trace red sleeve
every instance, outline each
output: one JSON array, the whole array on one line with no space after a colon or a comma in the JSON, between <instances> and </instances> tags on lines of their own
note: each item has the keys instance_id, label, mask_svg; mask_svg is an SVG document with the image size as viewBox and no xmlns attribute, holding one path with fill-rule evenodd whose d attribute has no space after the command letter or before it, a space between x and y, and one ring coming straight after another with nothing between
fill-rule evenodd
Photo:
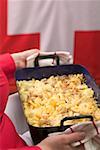
<instances>
[{"instance_id":1,"label":"red sleeve","mask_svg":"<svg viewBox=\"0 0 100 150\"><path fill-rule=\"evenodd\" d=\"M4 149L7 150L42 150L40 147L36 146L29 146L31 147L27 146L22 148L9 149Z\"/></svg>"},{"instance_id":2,"label":"red sleeve","mask_svg":"<svg viewBox=\"0 0 100 150\"><path fill-rule=\"evenodd\" d=\"M0 118L1 120L4 113L5 108L6 106L9 93L9 86L8 79L12 78L14 74L16 68L13 60L11 56L9 55L11 54L7 54L3 55L0 55ZM30 146L26 146L22 148L6 149L4 150L40 150L42 149L37 146L36 146L28 147ZM2 148L1 150L3 150Z\"/></svg>"},{"instance_id":3,"label":"red sleeve","mask_svg":"<svg viewBox=\"0 0 100 150\"><path fill-rule=\"evenodd\" d=\"M0 55L0 117L3 115L6 105L9 93L9 86L8 82L7 77L8 79L13 78L14 74L16 67L15 69L15 64L10 54L2 54L4 55Z\"/></svg>"},{"instance_id":4,"label":"red sleeve","mask_svg":"<svg viewBox=\"0 0 100 150\"><path fill-rule=\"evenodd\" d=\"M8 54L4 54L0 55L0 67L3 71L7 77L8 79L13 77L14 75L14 73L16 69L15 64L12 57L11 56L11 55L7 53Z\"/></svg>"},{"instance_id":5,"label":"red sleeve","mask_svg":"<svg viewBox=\"0 0 100 150\"><path fill-rule=\"evenodd\" d=\"M0 67L0 117L3 115L6 105L9 93L9 86L8 81L4 73Z\"/></svg>"}]
</instances>

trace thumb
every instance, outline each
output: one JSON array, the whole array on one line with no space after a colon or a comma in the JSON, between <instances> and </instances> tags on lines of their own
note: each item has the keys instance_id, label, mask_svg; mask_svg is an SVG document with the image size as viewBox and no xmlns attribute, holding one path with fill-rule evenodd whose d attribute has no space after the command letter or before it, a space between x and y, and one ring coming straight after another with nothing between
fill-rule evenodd
<instances>
[{"instance_id":1,"label":"thumb","mask_svg":"<svg viewBox=\"0 0 100 150\"><path fill-rule=\"evenodd\" d=\"M23 55L25 59L30 56L36 53L39 53L39 50L37 49L30 49L32 50L27 50L22 52L22 57Z\"/></svg>"}]
</instances>

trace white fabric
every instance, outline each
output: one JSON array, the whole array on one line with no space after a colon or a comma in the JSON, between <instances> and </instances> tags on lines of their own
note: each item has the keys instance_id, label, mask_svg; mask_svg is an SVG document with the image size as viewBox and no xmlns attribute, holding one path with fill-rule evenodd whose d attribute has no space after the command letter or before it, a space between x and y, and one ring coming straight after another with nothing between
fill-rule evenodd
<instances>
[{"instance_id":1,"label":"white fabric","mask_svg":"<svg viewBox=\"0 0 100 150\"><path fill-rule=\"evenodd\" d=\"M27 67L33 67L34 66L34 62L35 58L39 55L38 54L42 56L51 55L55 55L55 54L59 57L60 61L60 65L65 64L72 64L73 62L72 56L69 52L61 51L57 51L55 52L43 52L37 53L28 57L27 60ZM40 60L39 63L40 66L51 66L56 65L56 64L55 60L53 63L53 59L43 59L45 60Z\"/></svg>"},{"instance_id":2,"label":"white fabric","mask_svg":"<svg viewBox=\"0 0 100 150\"><path fill-rule=\"evenodd\" d=\"M25 141L28 146L31 146L35 144L33 142L29 131L28 131L23 134L19 136Z\"/></svg>"},{"instance_id":3,"label":"white fabric","mask_svg":"<svg viewBox=\"0 0 100 150\"><path fill-rule=\"evenodd\" d=\"M85 122L87 123L82 123L71 126L72 127L67 129L63 132L57 132L49 134L49 136L52 136L61 134L65 134L72 133L72 129L74 133L76 130L76 132L81 131L85 132L86 135L84 141L83 139L80 144L80 142L73 143L72 146L77 146L81 144L82 143L84 143L85 149L86 150L100 150L100 141L99 143L95 142L94 138L93 140L94 137L98 138L99 141L100 139L100 138L97 133L96 129L93 124L92 122ZM100 133L100 121L99 121L95 123L99 133Z\"/></svg>"},{"instance_id":4,"label":"white fabric","mask_svg":"<svg viewBox=\"0 0 100 150\"><path fill-rule=\"evenodd\" d=\"M10 118L12 121L16 129L16 130L19 134L23 134L24 133L28 130L28 126L26 122L26 121L22 108L18 93L17 93L10 95L8 99L8 101L5 112Z\"/></svg>"},{"instance_id":5,"label":"white fabric","mask_svg":"<svg viewBox=\"0 0 100 150\"><path fill-rule=\"evenodd\" d=\"M15 35L30 34L38 32L41 34L40 48L44 51L54 51L61 50L68 51L72 54L73 54L74 40L74 34L76 30L100 30L100 0L8 0L8 26L7 31L8 35Z\"/></svg>"}]
</instances>

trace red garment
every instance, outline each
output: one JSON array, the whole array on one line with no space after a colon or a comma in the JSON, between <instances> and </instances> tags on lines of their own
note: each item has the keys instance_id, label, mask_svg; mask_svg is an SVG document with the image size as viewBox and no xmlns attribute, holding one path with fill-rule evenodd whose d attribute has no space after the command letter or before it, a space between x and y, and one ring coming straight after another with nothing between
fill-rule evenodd
<instances>
[{"instance_id":1,"label":"red garment","mask_svg":"<svg viewBox=\"0 0 100 150\"><path fill-rule=\"evenodd\" d=\"M8 116L4 113L8 98L9 92L9 87L8 80L13 77L15 70L16 69L15 66L14 62L11 56L9 55L11 54L6 54L4 55L0 55L0 150L41 150L40 148L36 146L32 146L30 147L26 145L26 144L17 133L13 124Z\"/></svg>"}]
</instances>

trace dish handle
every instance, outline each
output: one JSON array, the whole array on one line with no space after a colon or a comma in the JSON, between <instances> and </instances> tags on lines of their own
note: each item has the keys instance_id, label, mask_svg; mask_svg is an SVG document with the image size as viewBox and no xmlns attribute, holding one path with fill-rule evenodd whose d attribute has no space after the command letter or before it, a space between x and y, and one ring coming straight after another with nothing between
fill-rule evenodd
<instances>
[{"instance_id":1,"label":"dish handle","mask_svg":"<svg viewBox=\"0 0 100 150\"><path fill-rule=\"evenodd\" d=\"M90 115L81 115L79 116L74 116L66 117L61 120L60 125L62 128L64 126L64 122L70 120L72 120L75 119L73 120L78 119L82 119L86 118L91 119L89 120L93 122L93 117Z\"/></svg>"},{"instance_id":2,"label":"dish handle","mask_svg":"<svg viewBox=\"0 0 100 150\"><path fill-rule=\"evenodd\" d=\"M55 53L56 54L44 55L39 55L35 58L34 62L34 66L37 67L39 66L39 60L44 59L51 59L56 60L56 64L59 65L60 64L60 60L59 56Z\"/></svg>"}]
</instances>

